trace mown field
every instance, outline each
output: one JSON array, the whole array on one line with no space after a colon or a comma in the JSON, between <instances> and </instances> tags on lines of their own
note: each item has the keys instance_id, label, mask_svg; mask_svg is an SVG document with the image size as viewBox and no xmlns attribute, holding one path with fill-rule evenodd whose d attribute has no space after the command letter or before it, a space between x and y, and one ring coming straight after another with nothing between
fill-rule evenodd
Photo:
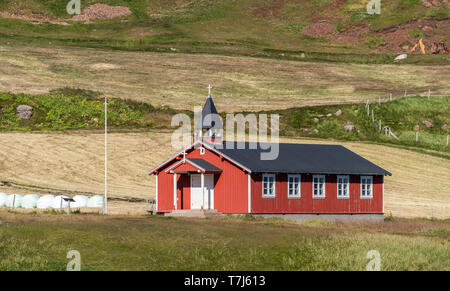
<instances>
[{"instance_id":1,"label":"mown field","mask_svg":"<svg viewBox=\"0 0 450 291\"><path fill-rule=\"evenodd\" d=\"M69 259L65 259L70 250L79 250L81 258L81 270L365 270L368 263L367 253L372 250L380 252L381 270L450 270L450 221L436 221L420 219L394 219L378 224L365 224L343 225L314 221L298 224L277 220L228 217L222 220L170 219L162 217L131 217L88 215L19 214L0 211L0 270L65 270Z\"/></svg>"},{"instance_id":2,"label":"mown field","mask_svg":"<svg viewBox=\"0 0 450 291\"><path fill-rule=\"evenodd\" d=\"M154 106L165 105L175 109L186 109L193 110L194 105L203 105L207 92L208 83L212 85L215 103L221 112L276 110L293 107L351 103L364 103L367 99L386 98L391 92L395 98L403 95L406 89L410 95L426 95L430 88L432 96L450 96L448 66L386 65L372 65L337 63L322 63L211 55L112 51L96 49L57 47L50 45L39 47L28 45L14 45L0 39L0 91L9 91L15 93L45 94L52 90L67 87L86 89L102 92L109 97L134 100L149 103Z\"/></svg>"},{"instance_id":3,"label":"mown field","mask_svg":"<svg viewBox=\"0 0 450 291\"><path fill-rule=\"evenodd\" d=\"M90 194L102 194L104 190L104 136L102 132L72 131L53 133L0 133L0 171L1 181L9 182L0 187L1 192L26 194L31 193L65 193L71 195L82 192ZM390 146L357 142L301 138L281 138L280 142L341 144L388 170L394 175L385 178L385 206L386 214L408 217L427 217L450 218L450 196L446 190L450 188L450 164L446 158ZM149 177L145 174L152 168L165 160L175 152L170 143L172 131L147 132L109 133L109 194L111 198L129 200L152 198L155 192L154 177ZM133 214L144 214L145 203L119 204L112 213Z\"/></svg>"}]
</instances>

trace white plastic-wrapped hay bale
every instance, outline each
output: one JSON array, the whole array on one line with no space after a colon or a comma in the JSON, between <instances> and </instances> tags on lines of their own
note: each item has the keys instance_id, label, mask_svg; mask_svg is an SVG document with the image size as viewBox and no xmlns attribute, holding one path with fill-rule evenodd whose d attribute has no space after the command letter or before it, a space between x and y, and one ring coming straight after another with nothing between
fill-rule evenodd
<instances>
[{"instance_id":1,"label":"white plastic-wrapped hay bale","mask_svg":"<svg viewBox=\"0 0 450 291\"><path fill-rule=\"evenodd\" d=\"M40 209L46 209L51 208L51 205L54 198L54 195L48 194L39 198L39 199L37 202L37 208Z\"/></svg>"},{"instance_id":2,"label":"white plastic-wrapped hay bale","mask_svg":"<svg viewBox=\"0 0 450 291\"><path fill-rule=\"evenodd\" d=\"M8 195L4 193L0 192L0 207L5 206L7 201Z\"/></svg>"},{"instance_id":3,"label":"white plastic-wrapped hay bale","mask_svg":"<svg viewBox=\"0 0 450 291\"><path fill-rule=\"evenodd\" d=\"M67 196L59 195L54 197L51 204L51 208L58 209L62 208L63 209L67 208L69 203L62 198L68 198Z\"/></svg>"},{"instance_id":4,"label":"white plastic-wrapped hay bale","mask_svg":"<svg viewBox=\"0 0 450 291\"><path fill-rule=\"evenodd\" d=\"M90 197L88 201L88 207L103 207L104 199L104 197L99 195L95 195L95 196Z\"/></svg>"},{"instance_id":5,"label":"white plastic-wrapped hay bale","mask_svg":"<svg viewBox=\"0 0 450 291\"><path fill-rule=\"evenodd\" d=\"M37 203L40 198L40 196L36 194L28 194L27 196L26 194L22 200L22 207L28 209L35 208L37 207Z\"/></svg>"},{"instance_id":6,"label":"white plastic-wrapped hay bale","mask_svg":"<svg viewBox=\"0 0 450 291\"><path fill-rule=\"evenodd\" d=\"M10 194L12 195L8 195L6 203L7 208L8 207L12 207L17 208L21 207L22 203L23 196L19 194Z\"/></svg>"},{"instance_id":7,"label":"white plastic-wrapped hay bale","mask_svg":"<svg viewBox=\"0 0 450 291\"><path fill-rule=\"evenodd\" d=\"M77 195L72 198L76 201L75 202L71 202L70 205L71 208L78 208L87 207L88 205L88 203L89 197L82 195Z\"/></svg>"}]
</instances>

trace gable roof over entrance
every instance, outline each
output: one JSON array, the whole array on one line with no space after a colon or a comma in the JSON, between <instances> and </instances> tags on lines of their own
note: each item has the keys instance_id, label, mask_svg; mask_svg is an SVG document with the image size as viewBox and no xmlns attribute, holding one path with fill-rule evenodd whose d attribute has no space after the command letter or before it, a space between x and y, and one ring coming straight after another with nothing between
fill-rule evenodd
<instances>
[{"instance_id":1,"label":"gable roof over entrance","mask_svg":"<svg viewBox=\"0 0 450 291\"><path fill-rule=\"evenodd\" d=\"M214 165L202 159L183 159L166 169L166 172L198 172L207 173L222 172L222 170Z\"/></svg>"}]
</instances>

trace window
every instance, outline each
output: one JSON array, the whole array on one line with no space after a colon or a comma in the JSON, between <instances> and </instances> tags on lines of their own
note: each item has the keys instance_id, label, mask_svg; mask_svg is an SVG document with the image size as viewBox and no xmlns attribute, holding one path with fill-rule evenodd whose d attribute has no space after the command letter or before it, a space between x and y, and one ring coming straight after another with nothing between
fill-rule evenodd
<instances>
[{"instance_id":1,"label":"window","mask_svg":"<svg viewBox=\"0 0 450 291\"><path fill-rule=\"evenodd\" d=\"M349 198L349 176L337 176L337 198Z\"/></svg>"},{"instance_id":2,"label":"window","mask_svg":"<svg viewBox=\"0 0 450 291\"><path fill-rule=\"evenodd\" d=\"M263 174L263 198L274 198L275 196L275 175L273 174Z\"/></svg>"},{"instance_id":3,"label":"window","mask_svg":"<svg viewBox=\"0 0 450 291\"><path fill-rule=\"evenodd\" d=\"M288 198L300 198L301 196L301 179L300 175L288 175Z\"/></svg>"},{"instance_id":4,"label":"window","mask_svg":"<svg viewBox=\"0 0 450 291\"><path fill-rule=\"evenodd\" d=\"M203 155L205 154L205 149L206 148L202 147L200 149L200 154Z\"/></svg>"},{"instance_id":5,"label":"window","mask_svg":"<svg viewBox=\"0 0 450 291\"><path fill-rule=\"evenodd\" d=\"M361 176L361 198L371 199L373 196L372 176Z\"/></svg>"},{"instance_id":6,"label":"window","mask_svg":"<svg viewBox=\"0 0 450 291\"><path fill-rule=\"evenodd\" d=\"M323 175L313 175L313 198L325 198L325 176Z\"/></svg>"}]
</instances>

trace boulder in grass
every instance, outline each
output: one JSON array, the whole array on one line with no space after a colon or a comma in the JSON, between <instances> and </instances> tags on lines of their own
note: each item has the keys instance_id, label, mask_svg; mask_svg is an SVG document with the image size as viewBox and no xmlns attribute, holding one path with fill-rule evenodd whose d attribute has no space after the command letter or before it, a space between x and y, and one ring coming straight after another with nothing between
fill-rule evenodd
<instances>
[{"instance_id":1,"label":"boulder in grass","mask_svg":"<svg viewBox=\"0 0 450 291\"><path fill-rule=\"evenodd\" d=\"M341 109L340 109L334 114L337 116L341 116L343 113Z\"/></svg>"},{"instance_id":2,"label":"boulder in grass","mask_svg":"<svg viewBox=\"0 0 450 291\"><path fill-rule=\"evenodd\" d=\"M320 122L319 121L319 118L315 118L312 120L316 123Z\"/></svg>"},{"instance_id":3,"label":"boulder in grass","mask_svg":"<svg viewBox=\"0 0 450 291\"><path fill-rule=\"evenodd\" d=\"M448 129L448 125L447 124L443 124L445 125L442 125L441 129L443 130L447 130Z\"/></svg>"},{"instance_id":4,"label":"boulder in grass","mask_svg":"<svg viewBox=\"0 0 450 291\"><path fill-rule=\"evenodd\" d=\"M16 116L21 119L30 119L33 115L33 109L31 106L27 105L19 105L16 109Z\"/></svg>"},{"instance_id":5,"label":"boulder in grass","mask_svg":"<svg viewBox=\"0 0 450 291\"><path fill-rule=\"evenodd\" d=\"M345 131L347 131L351 132L355 130L355 126L351 124L346 125L344 127Z\"/></svg>"},{"instance_id":6,"label":"boulder in grass","mask_svg":"<svg viewBox=\"0 0 450 291\"><path fill-rule=\"evenodd\" d=\"M395 62L406 59L407 58L407 54L401 54L397 56L394 60Z\"/></svg>"}]
</instances>

